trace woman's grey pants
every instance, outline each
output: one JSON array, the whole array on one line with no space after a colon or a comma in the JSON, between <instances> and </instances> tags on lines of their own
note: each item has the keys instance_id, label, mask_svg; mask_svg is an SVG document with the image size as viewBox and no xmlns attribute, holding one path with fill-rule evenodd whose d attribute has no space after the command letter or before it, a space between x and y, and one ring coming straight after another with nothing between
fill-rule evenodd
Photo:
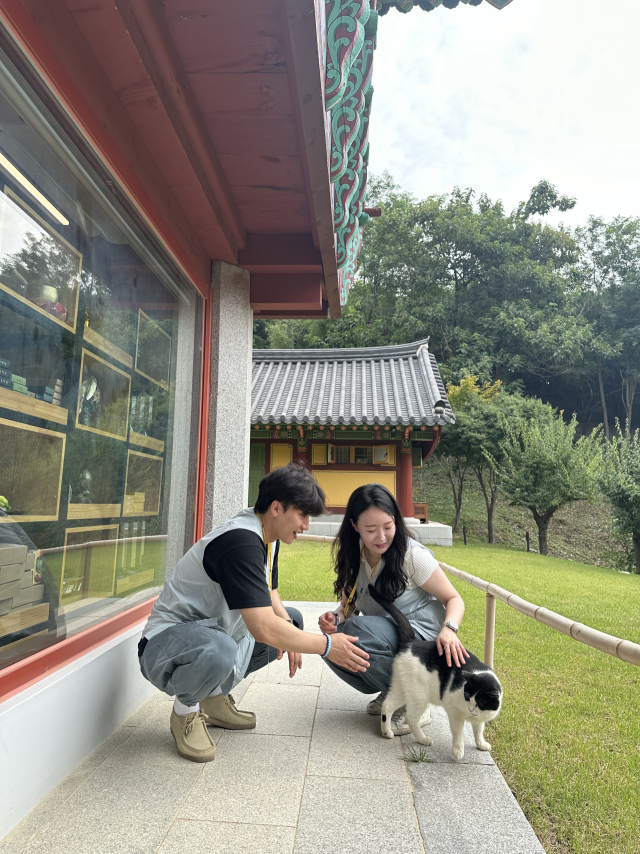
<instances>
[{"instance_id":1,"label":"woman's grey pants","mask_svg":"<svg viewBox=\"0 0 640 854\"><path fill-rule=\"evenodd\" d=\"M356 644L369 654L369 667L366 671L355 673L325 660L330 669L342 680L362 693L369 694L381 692L386 693L390 686L393 661L399 645L398 631L394 622L384 617L360 615L352 617L338 627L338 631L360 638Z\"/></svg>"},{"instance_id":2,"label":"woman's grey pants","mask_svg":"<svg viewBox=\"0 0 640 854\"><path fill-rule=\"evenodd\" d=\"M185 622L168 628L151 638L145 645L139 661L142 675L157 688L171 696L175 696L185 705L191 706L204 699L215 689L228 680L234 668L237 649L237 643L222 631L203 626L197 622ZM256 642L246 673L248 675L265 666L276 658L277 650L263 643ZM303 617L296 608L287 607L286 611L299 629L303 629Z\"/></svg>"}]
</instances>

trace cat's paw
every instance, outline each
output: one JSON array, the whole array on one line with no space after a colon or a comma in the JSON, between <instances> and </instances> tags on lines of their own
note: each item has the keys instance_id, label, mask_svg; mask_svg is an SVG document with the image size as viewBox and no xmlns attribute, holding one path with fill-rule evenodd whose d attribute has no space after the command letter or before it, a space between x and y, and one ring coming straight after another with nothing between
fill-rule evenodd
<instances>
[{"instance_id":1,"label":"cat's paw","mask_svg":"<svg viewBox=\"0 0 640 854\"><path fill-rule=\"evenodd\" d=\"M392 730L387 731L383 729L381 732L382 736L389 739L393 739L394 738L394 734Z\"/></svg>"},{"instance_id":2,"label":"cat's paw","mask_svg":"<svg viewBox=\"0 0 640 854\"><path fill-rule=\"evenodd\" d=\"M433 744L433 739L423 734L422 737L413 736L417 739L415 740L422 745L428 746L432 746Z\"/></svg>"},{"instance_id":3,"label":"cat's paw","mask_svg":"<svg viewBox=\"0 0 640 854\"><path fill-rule=\"evenodd\" d=\"M459 760L463 758L464 754L464 745L454 745L452 748L452 754L455 760Z\"/></svg>"},{"instance_id":4,"label":"cat's paw","mask_svg":"<svg viewBox=\"0 0 640 854\"><path fill-rule=\"evenodd\" d=\"M476 745L479 750L484 751L491 751L491 744L486 741L482 741L476 742Z\"/></svg>"}]
</instances>

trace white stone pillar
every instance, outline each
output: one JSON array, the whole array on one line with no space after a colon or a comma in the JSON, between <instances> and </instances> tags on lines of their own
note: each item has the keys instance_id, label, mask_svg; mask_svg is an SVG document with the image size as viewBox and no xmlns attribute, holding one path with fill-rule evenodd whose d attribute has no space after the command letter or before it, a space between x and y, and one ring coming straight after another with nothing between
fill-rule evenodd
<instances>
[{"instance_id":1,"label":"white stone pillar","mask_svg":"<svg viewBox=\"0 0 640 854\"><path fill-rule=\"evenodd\" d=\"M224 521L247 505L248 497L253 313L250 304L250 272L224 262L214 261L212 271L211 388L209 420L205 517L205 527L210 529Z\"/></svg>"}]
</instances>

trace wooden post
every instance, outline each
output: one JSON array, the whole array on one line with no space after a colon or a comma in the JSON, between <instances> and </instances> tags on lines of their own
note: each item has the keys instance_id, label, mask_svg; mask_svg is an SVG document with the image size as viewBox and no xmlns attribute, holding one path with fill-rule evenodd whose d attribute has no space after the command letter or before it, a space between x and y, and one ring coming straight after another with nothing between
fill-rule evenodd
<instances>
[{"instance_id":1,"label":"wooden post","mask_svg":"<svg viewBox=\"0 0 640 854\"><path fill-rule=\"evenodd\" d=\"M485 639L484 656L484 663L493 668L494 652L495 630L495 620L496 598L487 592L486 597Z\"/></svg>"},{"instance_id":2,"label":"wooden post","mask_svg":"<svg viewBox=\"0 0 640 854\"><path fill-rule=\"evenodd\" d=\"M413 486L412 445L410 437L411 428L405 428L400 446L400 467L399 476L400 480L398 494L399 502L402 513L405 518L411 518L413 515Z\"/></svg>"},{"instance_id":3,"label":"wooden post","mask_svg":"<svg viewBox=\"0 0 640 854\"><path fill-rule=\"evenodd\" d=\"M466 526L467 525L463 525L463 538L464 544L466 547L467 543Z\"/></svg>"},{"instance_id":4,"label":"wooden post","mask_svg":"<svg viewBox=\"0 0 640 854\"><path fill-rule=\"evenodd\" d=\"M525 532L526 542L526 549L528 553L530 550L530 536L528 531Z\"/></svg>"}]
</instances>

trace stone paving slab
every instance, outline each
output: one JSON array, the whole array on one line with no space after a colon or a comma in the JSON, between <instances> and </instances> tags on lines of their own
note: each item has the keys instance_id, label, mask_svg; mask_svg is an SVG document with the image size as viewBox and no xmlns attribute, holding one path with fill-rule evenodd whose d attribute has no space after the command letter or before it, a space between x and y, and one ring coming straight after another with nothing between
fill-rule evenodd
<instances>
[{"instance_id":1,"label":"stone paving slab","mask_svg":"<svg viewBox=\"0 0 640 854\"><path fill-rule=\"evenodd\" d=\"M281 660L271 662L253 675L253 684L265 683L276 684L285 684L306 685L319 687L323 673L326 668L322 659L317 655L302 655L302 668L298 671L292 680L289 674L288 658L286 653ZM234 697L236 697L236 689L234 689Z\"/></svg>"},{"instance_id":2,"label":"stone paving slab","mask_svg":"<svg viewBox=\"0 0 640 854\"><path fill-rule=\"evenodd\" d=\"M443 708L431 706L431 723L423 727L424 734L433 739L433 745L424 748L428 762L483 765L491 765L495 764L490 752L486 751L480 751L476 746L471 725L467 723L464 727L464 757L460 760L455 760L451 753L452 737L446 713ZM418 749L422 747L415 740L412 733L401 738L405 749ZM485 737L490 743L491 735L491 729L485 729Z\"/></svg>"},{"instance_id":3,"label":"stone paving slab","mask_svg":"<svg viewBox=\"0 0 640 854\"><path fill-rule=\"evenodd\" d=\"M172 826L159 849L157 854L235 854L292 854L295 832L294 827L279 827L264 825L259 826L248 824L199 821L189 821L178 819Z\"/></svg>"},{"instance_id":4,"label":"stone paving slab","mask_svg":"<svg viewBox=\"0 0 640 854\"><path fill-rule=\"evenodd\" d=\"M359 712L317 709L307 772L308 776L322 776L344 778L363 778L369 780L388 780L407 781L406 763L402 761L402 747L400 739L387 740L380 735L378 718Z\"/></svg>"},{"instance_id":5,"label":"stone paving slab","mask_svg":"<svg viewBox=\"0 0 640 854\"><path fill-rule=\"evenodd\" d=\"M368 702L376 696L376 694L363 694L342 681L329 667L325 665L322 672L322 678L318 700L318 708L349 711L365 712Z\"/></svg>"},{"instance_id":6,"label":"stone paving slab","mask_svg":"<svg viewBox=\"0 0 640 854\"><path fill-rule=\"evenodd\" d=\"M414 802L425 847L425 854L440 854L445 851L453 851L457 854L545 854L543 849L497 767L464 765L419 765L410 763L409 767L414 789Z\"/></svg>"},{"instance_id":7,"label":"stone paving slab","mask_svg":"<svg viewBox=\"0 0 640 854\"><path fill-rule=\"evenodd\" d=\"M254 684L250 686L243 699L242 708L257 711L257 724L255 729L244 731L247 736L257 734L268 734L311 738L316 708L318 687L295 684L295 677L291 684Z\"/></svg>"},{"instance_id":8,"label":"stone paving slab","mask_svg":"<svg viewBox=\"0 0 640 854\"><path fill-rule=\"evenodd\" d=\"M197 782L178 816L188 819L288 826L295 826L304 782L310 739L269 735L248 735L236 732L225 732L218 745L218 751L214 761L205 765L203 775Z\"/></svg>"},{"instance_id":9,"label":"stone paving slab","mask_svg":"<svg viewBox=\"0 0 640 854\"><path fill-rule=\"evenodd\" d=\"M406 782L392 782L377 780L314 778L307 777L305 785L293 854L317 854L328 851L335 851L343 854L423 854L424 850L419 833L411 794Z\"/></svg>"},{"instance_id":10,"label":"stone paving slab","mask_svg":"<svg viewBox=\"0 0 640 854\"><path fill-rule=\"evenodd\" d=\"M40 831L23 849L23 854L64 854L129 854L153 854L174 820L176 813L201 771L196 765L185 763L181 768L173 767L170 775L159 774L155 766L100 766L51 819L46 822Z\"/></svg>"}]
</instances>

